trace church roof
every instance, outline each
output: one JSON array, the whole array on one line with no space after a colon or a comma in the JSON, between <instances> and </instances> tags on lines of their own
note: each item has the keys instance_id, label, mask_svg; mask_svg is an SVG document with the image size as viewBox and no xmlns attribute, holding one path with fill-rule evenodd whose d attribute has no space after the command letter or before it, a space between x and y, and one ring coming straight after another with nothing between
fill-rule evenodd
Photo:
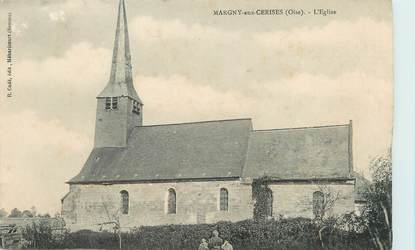
<instances>
[{"instance_id":1,"label":"church roof","mask_svg":"<svg viewBox=\"0 0 415 250\"><path fill-rule=\"evenodd\" d=\"M127 96L132 98L142 103L134 87L133 83L132 72L131 55L129 42L129 38L126 13L124 0L120 0L119 5L118 12L118 16L114 44L112 62L111 68L110 79L106 86L97 97L99 98L110 97L114 97Z\"/></svg>"},{"instance_id":2,"label":"church roof","mask_svg":"<svg viewBox=\"0 0 415 250\"><path fill-rule=\"evenodd\" d=\"M80 174L69 182L91 182L152 180L208 178L226 177L225 178L239 177L243 166L250 132L253 126L250 119L213 121L203 122L135 127L129 138L127 148L94 148Z\"/></svg>"},{"instance_id":3,"label":"church roof","mask_svg":"<svg viewBox=\"0 0 415 250\"><path fill-rule=\"evenodd\" d=\"M119 148L94 148L80 173L67 183L96 183L175 180L243 178L254 178L266 175L280 180L330 178L350 178L351 168L350 136L351 130L349 125L343 125L322 127L258 131L252 130L252 123L250 119L225 120L135 127L129 138L127 147Z\"/></svg>"},{"instance_id":4,"label":"church roof","mask_svg":"<svg viewBox=\"0 0 415 250\"><path fill-rule=\"evenodd\" d=\"M265 130L253 131L250 137L246 163L243 172L243 177L256 178L266 176L284 180L297 179L312 179L341 178L350 177L351 169L350 160L351 156L349 150L350 137L349 125L330 126Z\"/></svg>"}]
</instances>

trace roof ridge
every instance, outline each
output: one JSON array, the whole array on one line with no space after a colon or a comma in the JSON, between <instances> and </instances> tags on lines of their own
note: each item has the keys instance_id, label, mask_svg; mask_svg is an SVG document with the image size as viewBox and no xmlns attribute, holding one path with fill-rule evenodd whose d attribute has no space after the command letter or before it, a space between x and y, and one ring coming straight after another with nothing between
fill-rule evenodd
<instances>
[{"instance_id":1,"label":"roof ridge","mask_svg":"<svg viewBox=\"0 0 415 250\"><path fill-rule=\"evenodd\" d=\"M252 118L236 118L234 119L229 119L213 120L199 121L189 122L175 123L157 124L148 125L138 126L135 127L152 127L161 126L178 125L194 124L205 123L221 122L230 121L247 120L252 120Z\"/></svg>"},{"instance_id":2,"label":"roof ridge","mask_svg":"<svg viewBox=\"0 0 415 250\"><path fill-rule=\"evenodd\" d=\"M336 127L345 126L349 126L349 124L333 124L335 125L330 125L312 126L299 127L285 128L281 128L267 129L263 129L253 130L253 132L264 132L276 130L289 130L306 129L314 129L323 128Z\"/></svg>"}]
</instances>

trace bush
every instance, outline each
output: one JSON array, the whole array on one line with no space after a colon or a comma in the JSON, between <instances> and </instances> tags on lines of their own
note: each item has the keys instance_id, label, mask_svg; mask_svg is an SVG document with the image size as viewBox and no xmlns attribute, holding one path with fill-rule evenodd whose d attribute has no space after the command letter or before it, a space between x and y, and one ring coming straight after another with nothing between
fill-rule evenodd
<instances>
[{"instance_id":1,"label":"bush","mask_svg":"<svg viewBox=\"0 0 415 250\"><path fill-rule=\"evenodd\" d=\"M197 249L202 238L209 239L213 230L218 230L221 238L230 241L235 250L246 249L270 250L275 249L299 250L308 249L312 250L325 249L373 249L369 236L364 232L358 233L353 230L344 230L344 224L350 221L330 219L322 223L303 218L291 219L271 220L260 222L248 220L235 223L227 222L221 222L213 224L149 226L136 228L130 232L122 233L122 241L123 249L154 250L172 250ZM115 233L84 231L72 233L66 233L58 244L47 237L44 243L38 244L36 248L85 248L118 249L118 237Z\"/></svg>"},{"instance_id":2,"label":"bush","mask_svg":"<svg viewBox=\"0 0 415 250\"><path fill-rule=\"evenodd\" d=\"M364 194L364 196L367 202L363 212L363 216L367 222L368 231L374 239L379 249L392 249L392 163L390 155L386 155L384 156L380 156L372 160L370 167L372 172L372 182L371 184Z\"/></svg>"},{"instance_id":3,"label":"bush","mask_svg":"<svg viewBox=\"0 0 415 250\"><path fill-rule=\"evenodd\" d=\"M32 222L32 224L27 225L22 231L22 236L24 240L24 244L23 244L25 248L41 248L39 249L50 248L59 247L61 241L55 238L52 232L52 228L50 224L46 221L39 221L39 223Z\"/></svg>"},{"instance_id":4,"label":"bush","mask_svg":"<svg viewBox=\"0 0 415 250\"><path fill-rule=\"evenodd\" d=\"M116 234L107 232L95 232L87 230L82 230L77 232L72 233L68 233L63 239L62 248L85 248L90 249L88 248L107 249L118 249L118 238Z\"/></svg>"}]
</instances>

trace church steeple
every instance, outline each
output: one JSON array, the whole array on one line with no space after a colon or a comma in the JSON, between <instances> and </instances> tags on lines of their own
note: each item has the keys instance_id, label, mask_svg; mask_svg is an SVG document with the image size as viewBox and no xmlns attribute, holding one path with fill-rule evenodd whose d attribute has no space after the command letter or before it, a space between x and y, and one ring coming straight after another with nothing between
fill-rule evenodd
<instances>
[{"instance_id":1,"label":"church steeple","mask_svg":"<svg viewBox=\"0 0 415 250\"><path fill-rule=\"evenodd\" d=\"M118 8L118 14L110 77L109 81L104 89L97 97L97 109L94 147L98 148L105 147L123 147L127 146L130 134L134 127L142 126L143 114L143 104L136 91L133 84L131 58L125 5L124 0L120 0Z\"/></svg>"},{"instance_id":2,"label":"church steeple","mask_svg":"<svg viewBox=\"0 0 415 250\"><path fill-rule=\"evenodd\" d=\"M117 97L124 96L129 97L137 101L141 104L142 103L134 87L132 75L131 54L130 50L128 29L126 12L124 0L120 0L118 8L118 14L115 38L113 52L111 70L109 82L102 92L97 97Z\"/></svg>"}]
</instances>

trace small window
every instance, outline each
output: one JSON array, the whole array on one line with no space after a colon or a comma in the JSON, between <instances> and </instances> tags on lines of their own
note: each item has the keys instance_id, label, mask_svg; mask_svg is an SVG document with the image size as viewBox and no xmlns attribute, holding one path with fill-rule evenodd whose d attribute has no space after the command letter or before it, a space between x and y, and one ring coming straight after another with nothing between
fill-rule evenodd
<instances>
[{"instance_id":1,"label":"small window","mask_svg":"<svg viewBox=\"0 0 415 250\"><path fill-rule=\"evenodd\" d=\"M105 109L107 110L111 109L111 99L112 98L108 97L106 98L105 99Z\"/></svg>"},{"instance_id":2,"label":"small window","mask_svg":"<svg viewBox=\"0 0 415 250\"><path fill-rule=\"evenodd\" d=\"M228 190L225 188L221 188L220 191L220 210L223 211L228 211Z\"/></svg>"},{"instance_id":3,"label":"small window","mask_svg":"<svg viewBox=\"0 0 415 250\"><path fill-rule=\"evenodd\" d=\"M118 109L118 97L106 97L105 100L105 109L108 110L113 110Z\"/></svg>"},{"instance_id":4,"label":"small window","mask_svg":"<svg viewBox=\"0 0 415 250\"><path fill-rule=\"evenodd\" d=\"M167 199L168 204L167 213L170 214L176 214L176 193L174 189L169 189L168 192L168 201Z\"/></svg>"},{"instance_id":5,"label":"small window","mask_svg":"<svg viewBox=\"0 0 415 250\"><path fill-rule=\"evenodd\" d=\"M317 191L313 193L313 213L316 218L321 218L323 214L324 196L323 192Z\"/></svg>"},{"instance_id":6,"label":"small window","mask_svg":"<svg viewBox=\"0 0 415 250\"><path fill-rule=\"evenodd\" d=\"M133 108L132 112L137 114L140 115L140 110L141 112L140 107L141 109L140 105L137 101L133 101Z\"/></svg>"},{"instance_id":7,"label":"small window","mask_svg":"<svg viewBox=\"0 0 415 250\"><path fill-rule=\"evenodd\" d=\"M112 97L112 108L113 110L118 109L118 97Z\"/></svg>"},{"instance_id":8,"label":"small window","mask_svg":"<svg viewBox=\"0 0 415 250\"><path fill-rule=\"evenodd\" d=\"M127 191L126 190L122 190L120 193L121 197L121 210L122 214L128 214L129 210L129 195Z\"/></svg>"}]
</instances>

